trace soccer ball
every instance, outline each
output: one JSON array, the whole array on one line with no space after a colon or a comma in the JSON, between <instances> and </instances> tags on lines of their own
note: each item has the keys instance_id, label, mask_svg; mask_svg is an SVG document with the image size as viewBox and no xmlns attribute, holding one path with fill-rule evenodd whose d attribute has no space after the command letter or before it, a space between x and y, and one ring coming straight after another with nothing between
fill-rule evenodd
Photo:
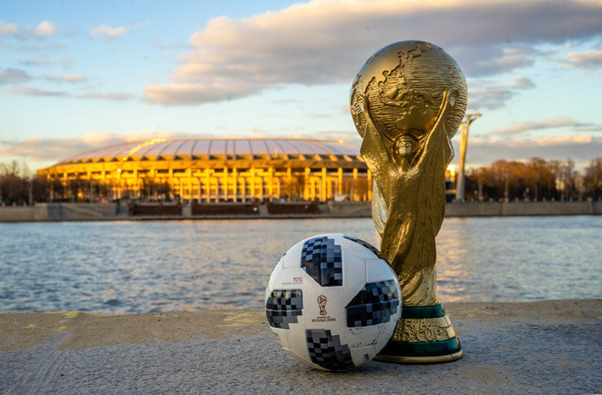
<instances>
[{"instance_id":1,"label":"soccer ball","mask_svg":"<svg viewBox=\"0 0 602 395\"><path fill-rule=\"evenodd\" d=\"M351 236L339 234L324 234L305 239L288 250L273 270L266 289L265 305L268 322L283 348L297 359L311 367L332 371L349 370L373 359L384 347L393 335L401 313L401 293L397 277L385 259L381 258L377 249L363 241Z\"/></svg>"}]
</instances>

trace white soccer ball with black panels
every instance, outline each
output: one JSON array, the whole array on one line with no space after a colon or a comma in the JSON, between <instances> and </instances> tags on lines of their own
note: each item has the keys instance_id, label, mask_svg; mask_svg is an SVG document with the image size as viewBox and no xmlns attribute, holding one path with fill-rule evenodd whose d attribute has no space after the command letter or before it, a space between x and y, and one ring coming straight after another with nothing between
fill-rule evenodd
<instances>
[{"instance_id":1,"label":"white soccer ball with black panels","mask_svg":"<svg viewBox=\"0 0 602 395\"><path fill-rule=\"evenodd\" d=\"M340 234L326 234L311 237L298 243L287 251L273 270L266 289L266 313L269 325L278 338L282 347L296 358L312 367L332 371L349 370L373 359L384 347L393 335L401 313L401 293L396 274L373 246L352 236Z\"/></svg>"}]
</instances>

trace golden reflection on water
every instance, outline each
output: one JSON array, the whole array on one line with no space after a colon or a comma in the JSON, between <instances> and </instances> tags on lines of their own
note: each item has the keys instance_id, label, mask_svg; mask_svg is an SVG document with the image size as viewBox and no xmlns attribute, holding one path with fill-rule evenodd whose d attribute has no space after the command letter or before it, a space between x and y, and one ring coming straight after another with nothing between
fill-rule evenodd
<instances>
[{"instance_id":1,"label":"golden reflection on water","mask_svg":"<svg viewBox=\"0 0 602 395\"><path fill-rule=\"evenodd\" d=\"M438 293L443 302L448 302L465 301L467 295L474 292L469 287L473 274L469 265L471 261L469 257L474 255L476 251L471 250L475 247L469 242L465 229L461 232L456 230L455 228L443 227L437 239L437 262Z\"/></svg>"}]
</instances>

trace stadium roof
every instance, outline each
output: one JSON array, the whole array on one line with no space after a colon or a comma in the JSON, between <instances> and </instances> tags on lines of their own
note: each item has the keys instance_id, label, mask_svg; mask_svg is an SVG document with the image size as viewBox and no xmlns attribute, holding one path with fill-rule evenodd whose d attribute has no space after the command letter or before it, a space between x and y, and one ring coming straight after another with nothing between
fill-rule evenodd
<instances>
[{"instance_id":1,"label":"stadium roof","mask_svg":"<svg viewBox=\"0 0 602 395\"><path fill-rule=\"evenodd\" d=\"M126 161L187 160L208 160L219 159L223 160L252 159L300 159L362 161L357 149L338 142L330 141L303 139L225 139L180 139L176 140L158 139L126 143L101 148L79 154L59 162L55 166L85 163Z\"/></svg>"}]
</instances>

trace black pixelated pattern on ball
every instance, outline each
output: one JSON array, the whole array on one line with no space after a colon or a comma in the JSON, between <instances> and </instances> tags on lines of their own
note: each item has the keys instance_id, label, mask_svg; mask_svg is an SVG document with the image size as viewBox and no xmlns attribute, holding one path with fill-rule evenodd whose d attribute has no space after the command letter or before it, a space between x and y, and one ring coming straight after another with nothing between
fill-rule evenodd
<instances>
[{"instance_id":1,"label":"black pixelated pattern on ball","mask_svg":"<svg viewBox=\"0 0 602 395\"><path fill-rule=\"evenodd\" d=\"M335 371L352 369L356 366L353 363L349 347L345 344L341 344L340 336L336 335L333 336L330 330L314 329L306 329L306 335L307 343L310 357L312 362L327 370Z\"/></svg>"},{"instance_id":2,"label":"black pixelated pattern on ball","mask_svg":"<svg viewBox=\"0 0 602 395\"><path fill-rule=\"evenodd\" d=\"M344 235L344 238L357 243L367 248L379 258L384 260L384 259L381 255L379 250L375 247L369 243L350 235Z\"/></svg>"},{"instance_id":3,"label":"black pixelated pattern on ball","mask_svg":"<svg viewBox=\"0 0 602 395\"><path fill-rule=\"evenodd\" d=\"M340 245L335 244L335 240L324 236L307 240L304 244L301 255L301 266L316 282L322 286L341 286L343 282L342 257L342 250Z\"/></svg>"},{"instance_id":4,"label":"black pixelated pattern on ball","mask_svg":"<svg viewBox=\"0 0 602 395\"><path fill-rule=\"evenodd\" d=\"M266 314L268 322L271 327L278 328L289 329L289 324L299 322L297 317L302 315L303 303L303 297L302 290L298 289L294 290L273 290L266 302Z\"/></svg>"},{"instance_id":5,"label":"black pixelated pattern on ball","mask_svg":"<svg viewBox=\"0 0 602 395\"><path fill-rule=\"evenodd\" d=\"M347 323L347 327L361 327L382 324L390 321L392 315L397 313L400 303L399 294L394 280L380 281L382 282L367 283L364 287L351 301L346 307Z\"/></svg>"}]
</instances>

